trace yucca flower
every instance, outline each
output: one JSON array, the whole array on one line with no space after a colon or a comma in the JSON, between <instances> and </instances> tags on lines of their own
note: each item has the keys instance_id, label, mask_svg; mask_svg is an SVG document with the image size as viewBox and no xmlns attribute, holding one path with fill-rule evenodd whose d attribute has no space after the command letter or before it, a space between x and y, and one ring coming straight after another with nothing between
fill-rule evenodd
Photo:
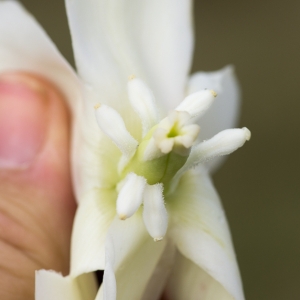
<instances>
[{"instance_id":1,"label":"yucca flower","mask_svg":"<svg viewBox=\"0 0 300 300\"><path fill-rule=\"evenodd\" d=\"M239 272L225 215L218 196L208 174L220 163L220 156L231 153L250 139L249 129L227 129L234 127L238 109L239 91L232 67L209 73L200 72L189 77L193 40L191 14L191 0L150 0L141 1L111 0L67 0L66 2L79 80L38 25L15 1L0 1L0 23L6 22L6 30L0 29L1 57L0 71L18 70L36 73L51 80L61 89L69 103L73 114L73 136L72 157L74 184L78 205L72 236L70 276L64 277L52 271L38 271L36 278L36 300L98 299L113 300L158 299L163 293L169 299L231 299L240 300L244 299ZM98 292L93 277L93 271L104 269L104 281Z\"/></svg>"}]
</instances>

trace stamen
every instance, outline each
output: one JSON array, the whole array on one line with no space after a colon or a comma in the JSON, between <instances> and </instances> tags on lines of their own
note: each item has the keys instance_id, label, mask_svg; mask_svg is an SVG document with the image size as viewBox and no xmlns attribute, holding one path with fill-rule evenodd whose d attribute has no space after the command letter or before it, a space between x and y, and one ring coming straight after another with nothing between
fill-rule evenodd
<instances>
[{"instance_id":1,"label":"stamen","mask_svg":"<svg viewBox=\"0 0 300 300\"><path fill-rule=\"evenodd\" d=\"M96 105L95 108L95 113L97 122L100 128L115 144L125 156L130 157L135 153L138 143L131 135L126 128L123 120L119 113L110 107L105 105Z\"/></svg>"},{"instance_id":2,"label":"stamen","mask_svg":"<svg viewBox=\"0 0 300 300\"><path fill-rule=\"evenodd\" d=\"M193 148L191 154L186 163L187 165L193 161L193 166L218 156L228 155L244 145L245 142L250 140L251 136L251 132L245 127L241 129L228 129L220 132L210 139L199 144Z\"/></svg>"},{"instance_id":3,"label":"stamen","mask_svg":"<svg viewBox=\"0 0 300 300\"><path fill-rule=\"evenodd\" d=\"M128 89L129 99L134 110L138 115L142 121L143 133L143 138L149 130L156 124L158 123L158 112L157 107L154 96L152 92L141 79L133 78L128 83Z\"/></svg>"},{"instance_id":4,"label":"stamen","mask_svg":"<svg viewBox=\"0 0 300 300\"><path fill-rule=\"evenodd\" d=\"M212 104L214 100L214 99L217 95L215 91L211 90L202 90L200 91L192 94L185 98L179 105L176 109L176 111L185 111L189 113L191 117L195 117L200 118L208 109Z\"/></svg>"},{"instance_id":5,"label":"stamen","mask_svg":"<svg viewBox=\"0 0 300 300\"><path fill-rule=\"evenodd\" d=\"M120 190L117 200L117 205L116 209L118 215L121 220L124 220L132 216L138 209L142 203L143 199L144 190L146 185L146 179L133 173L129 173L126 177Z\"/></svg>"},{"instance_id":6,"label":"stamen","mask_svg":"<svg viewBox=\"0 0 300 300\"><path fill-rule=\"evenodd\" d=\"M173 180L174 184L177 183L181 176L188 170L196 166L197 165L215 157L227 155L233 152L244 145L245 142L250 140L251 136L251 132L245 127L241 129L228 129L220 132L210 139L199 144L192 148L192 150L184 166L178 171Z\"/></svg>"},{"instance_id":7,"label":"stamen","mask_svg":"<svg viewBox=\"0 0 300 300\"><path fill-rule=\"evenodd\" d=\"M163 184L147 185L144 194L144 202L143 218L145 225L150 235L153 237L154 241L158 241L162 240L166 233L168 225L168 216L167 211L164 204L163 191Z\"/></svg>"}]
</instances>

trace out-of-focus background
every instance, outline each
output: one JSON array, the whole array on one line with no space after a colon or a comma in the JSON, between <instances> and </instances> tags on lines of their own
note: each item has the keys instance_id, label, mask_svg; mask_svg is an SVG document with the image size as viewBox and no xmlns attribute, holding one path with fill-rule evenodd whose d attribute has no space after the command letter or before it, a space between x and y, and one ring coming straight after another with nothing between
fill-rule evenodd
<instances>
[{"instance_id":1,"label":"out-of-focus background","mask_svg":"<svg viewBox=\"0 0 300 300\"><path fill-rule=\"evenodd\" d=\"M300 300L300 178L299 174L300 134L300 98L299 94L300 80L300 0L253 0L249 1L233 0L229 1L219 0L195 0L195 11L196 48L195 52L193 70L217 70L228 64L234 64L243 92L243 102L239 126L246 126L252 131L252 139L243 148L232 154L225 164L214 176L215 183L223 201L231 228L245 289L246 298L258 300ZM63 0L22 0L21 2L32 12L47 31L63 54L72 62L72 53Z\"/></svg>"}]
</instances>

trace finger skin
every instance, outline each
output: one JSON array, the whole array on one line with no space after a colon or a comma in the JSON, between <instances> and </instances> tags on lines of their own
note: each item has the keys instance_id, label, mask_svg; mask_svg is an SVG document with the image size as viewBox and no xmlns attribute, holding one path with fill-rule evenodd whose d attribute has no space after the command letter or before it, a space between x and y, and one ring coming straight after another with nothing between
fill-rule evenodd
<instances>
[{"instance_id":1,"label":"finger skin","mask_svg":"<svg viewBox=\"0 0 300 300\"><path fill-rule=\"evenodd\" d=\"M19 299L34 299L34 271L40 269L50 269L58 271L66 275L69 270L69 252L71 228L76 207L72 190L69 159L70 119L62 94L48 81L36 75L21 73L17 74L11 74L17 85L29 79L42 87L46 97L45 112L45 124L43 142L37 154L28 166L17 168L0 168L0 299L12 300ZM15 120L22 123L22 118Z\"/></svg>"}]
</instances>

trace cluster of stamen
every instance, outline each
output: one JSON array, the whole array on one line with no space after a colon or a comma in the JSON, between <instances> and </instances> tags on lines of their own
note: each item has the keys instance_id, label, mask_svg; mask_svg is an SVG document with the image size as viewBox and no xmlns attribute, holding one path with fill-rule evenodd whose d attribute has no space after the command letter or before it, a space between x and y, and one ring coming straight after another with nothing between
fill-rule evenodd
<instances>
[{"instance_id":1,"label":"cluster of stamen","mask_svg":"<svg viewBox=\"0 0 300 300\"><path fill-rule=\"evenodd\" d=\"M209 158L230 153L244 144L250 137L249 129L230 129L228 133L224 131L207 141L194 145L201 128L196 123L201 115L211 106L217 94L211 90L203 90L186 97L180 105L165 118L161 120L158 119L158 111L152 91L139 79L131 78L128 84L128 92L131 105L141 120L143 131L141 142L136 141L128 131L120 114L110 107L105 105L95 105L96 119L100 128L115 144L123 154L119 164L120 181L118 185L117 212L120 219L124 220L130 217L143 205L143 217L146 228L155 241L161 240L166 233L168 224L168 216L164 201L164 195L167 189L174 188L184 172Z\"/></svg>"}]
</instances>

